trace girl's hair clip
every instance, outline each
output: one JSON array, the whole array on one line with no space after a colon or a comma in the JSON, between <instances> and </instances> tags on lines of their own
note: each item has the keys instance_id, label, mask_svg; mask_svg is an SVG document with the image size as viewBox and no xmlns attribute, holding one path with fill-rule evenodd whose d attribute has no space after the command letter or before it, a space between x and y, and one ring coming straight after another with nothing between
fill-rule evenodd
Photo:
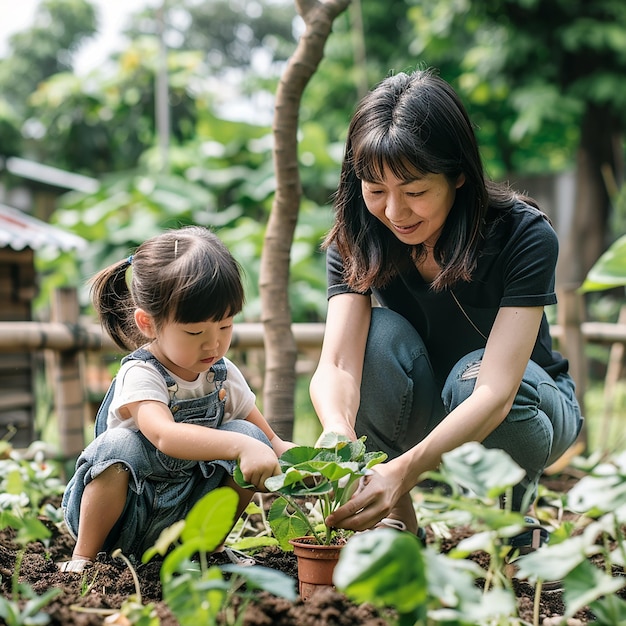
<instances>
[{"instance_id":1,"label":"girl's hair clip","mask_svg":"<svg viewBox=\"0 0 626 626\"><path fill-rule=\"evenodd\" d=\"M128 256L127 261L129 265L132 265L133 260L133 256L135 255L130 254L132 255Z\"/></svg>"}]
</instances>

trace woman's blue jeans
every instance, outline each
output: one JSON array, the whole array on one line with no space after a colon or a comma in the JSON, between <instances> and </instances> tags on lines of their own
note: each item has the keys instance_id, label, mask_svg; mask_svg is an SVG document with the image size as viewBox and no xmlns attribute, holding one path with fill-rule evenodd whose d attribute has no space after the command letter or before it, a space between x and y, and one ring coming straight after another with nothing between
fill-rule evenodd
<instances>
[{"instance_id":1,"label":"woman's blue jeans","mask_svg":"<svg viewBox=\"0 0 626 626\"><path fill-rule=\"evenodd\" d=\"M424 343L414 327L402 316L388 309L376 307L372 311L372 319L368 336L361 389L361 401L356 422L356 431L359 436L366 435L368 450L383 450L393 459L413 447L438 425L452 410L470 396L473 391L483 350L472 352L459 360L448 375L443 388L436 381ZM506 418L482 443L485 447L503 449L526 471L526 477L513 490L512 509L520 511L525 493L530 492L532 502L543 470L561 456L577 438L582 422L573 380L568 374L561 374L555 380L534 362L530 361L510 412Z\"/></svg>"}]
</instances>

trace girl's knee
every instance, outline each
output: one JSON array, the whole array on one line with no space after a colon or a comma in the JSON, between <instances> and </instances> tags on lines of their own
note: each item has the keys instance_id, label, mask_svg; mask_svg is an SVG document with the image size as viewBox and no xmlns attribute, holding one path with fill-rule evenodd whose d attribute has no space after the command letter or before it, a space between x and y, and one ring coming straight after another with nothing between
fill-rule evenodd
<instances>
[{"instance_id":1,"label":"girl's knee","mask_svg":"<svg viewBox=\"0 0 626 626\"><path fill-rule=\"evenodd\" d=\"M130 479L130 469L125 463L117 462L110 465L96 476L86 485L85 489L92 491L98 489L102 489L127 492Z\"/></svg>"},{"instance_id":2,"label":"girl's knee","mask_svg":"<svg viewBox=\"0 0 626 626\"><path fill-rule=\"evenodd\" d=\"M111 465L101 473L99 477L104 477L108 480L115 480L121 482L128 482L130 473L130 467L124 463L120 462L116 462Z\"/></svg>"},{"instance_id":3,"label":"girl's knee","mask_svg":"<svg viewBox=\"0 0 626 626\"><path fill-rule=\"evenodd\" d=\"M219 429L234 432L248 436L258 440L271 447L269 440L263 431L256 425L243 419L236 419L225 423L220 426Z\"/></svg>"}]
</instances>

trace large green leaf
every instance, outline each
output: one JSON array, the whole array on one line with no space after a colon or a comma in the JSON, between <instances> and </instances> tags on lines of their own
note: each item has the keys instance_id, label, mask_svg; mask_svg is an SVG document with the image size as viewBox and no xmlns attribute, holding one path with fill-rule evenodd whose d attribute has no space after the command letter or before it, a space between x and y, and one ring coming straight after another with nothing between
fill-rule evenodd
<instances>
[{"instance_id":1,"label":"large green leaf","mask_svg":"<svg viewBox=\"0 0 626 626\"><path fill-rule=\"evenodd\" d=\"M622 577L609 575L586 560L568 575L564 582L564 602L567 609L565 617L571 617L578 611L593 601L616 593L626 585L626 580Z\"/></svg>"},{"instance_id":2,"label":"large green leaf","mask_svg":"<svg viewBox=\"0 0 626 626\"><path fill-rule=\"evenodd\" d=\"M228 487L220 487L207 494L196 503L190 511L185 520L185 526L181 535L182 540L186 543L193 540L201 551L211 552L220 545L234 524L238 500L238 495L234 490Z\"/></svg>"},{"instance_id":3,"label":"large green leaf","mask_svg":"<svg viewBox=\"0 0 626 626\"><path fill-rule=\"evenodd\" d=\"M245 580L248 586L255 589L261 589L276 596L284 598L290 601L295 601L297 597L295 589L295 580L290 576L282 572L263 566L245 566L228 564L221 567L222 571L236 574Z\"/></svg>"},{"instance_id":4,"label":"large green leaf","mask_svg":"<svg viewBox=\"0 0 626 626\"><path fill-rule=\"evenodd\" d=\"M378 606L393 606L401 613L412 612L426 602L427 592L426 572L419 542L415 535L384 528L354 535L343 548L333 576L333 581L337 588L347 595L357 603L368 602Z\"/></svg>"},{"instance_id":5,"label":"large green leaf","mask_svg":"<svg viewBox=\"0 0 626 626\"><path fill-rule=\"evenodd\" d=\"M587 292L603 290L626 285L626 234L612 244L604 254L600 257L589 271L585 280L579 290L584 293Z\"/></svg>"},{"instance_id":6,"label":"large green leaf","mask_svg":"<svg viewBox=\"0 0 626 626\"><path fill-rule=\"evenodd\" d=\"M479 497L485 497L494 498L505 492L507 488L520 482L525 476L524 470L512 460L510 456L500 449L488 449L476 442L469 442L457 448L442 455L443 469L446 473L451 474L453 479L459 484L469 489Z\"/></svg>"}]
</instances>

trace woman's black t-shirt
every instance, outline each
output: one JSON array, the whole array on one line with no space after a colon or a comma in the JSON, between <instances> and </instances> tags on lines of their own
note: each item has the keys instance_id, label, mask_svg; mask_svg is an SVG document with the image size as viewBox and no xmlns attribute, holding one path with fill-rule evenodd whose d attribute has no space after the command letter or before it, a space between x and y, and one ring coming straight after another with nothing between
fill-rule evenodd
<instances>
[{"instance_id":1,"label":"woman's black t-shirt","mask_svg":"<svg viewBox=\"0 0 626 626\"><path fill-rule=\"evenodd\" d=\"M424 341L437 379L442 383L456 362L467 353L484 346L500 307L546 306L556 304L555 283L555 271L558 252L558 237L543 212L519 201L512 209L502 212L485 244L470 282L459 283L451 290L434 292L421 276L407 253L406 263L399 270L398 275L384 287L372 289L372 293L380 304L401 314L414 326ZM548 322L544 313L531 358L553 377L568 370L568 362L557 352L553 351ZM338 294L354 292L346 284L343 274L343 263L334 243L327 252L328 298Z\"/></svg>"}]
</instances>

